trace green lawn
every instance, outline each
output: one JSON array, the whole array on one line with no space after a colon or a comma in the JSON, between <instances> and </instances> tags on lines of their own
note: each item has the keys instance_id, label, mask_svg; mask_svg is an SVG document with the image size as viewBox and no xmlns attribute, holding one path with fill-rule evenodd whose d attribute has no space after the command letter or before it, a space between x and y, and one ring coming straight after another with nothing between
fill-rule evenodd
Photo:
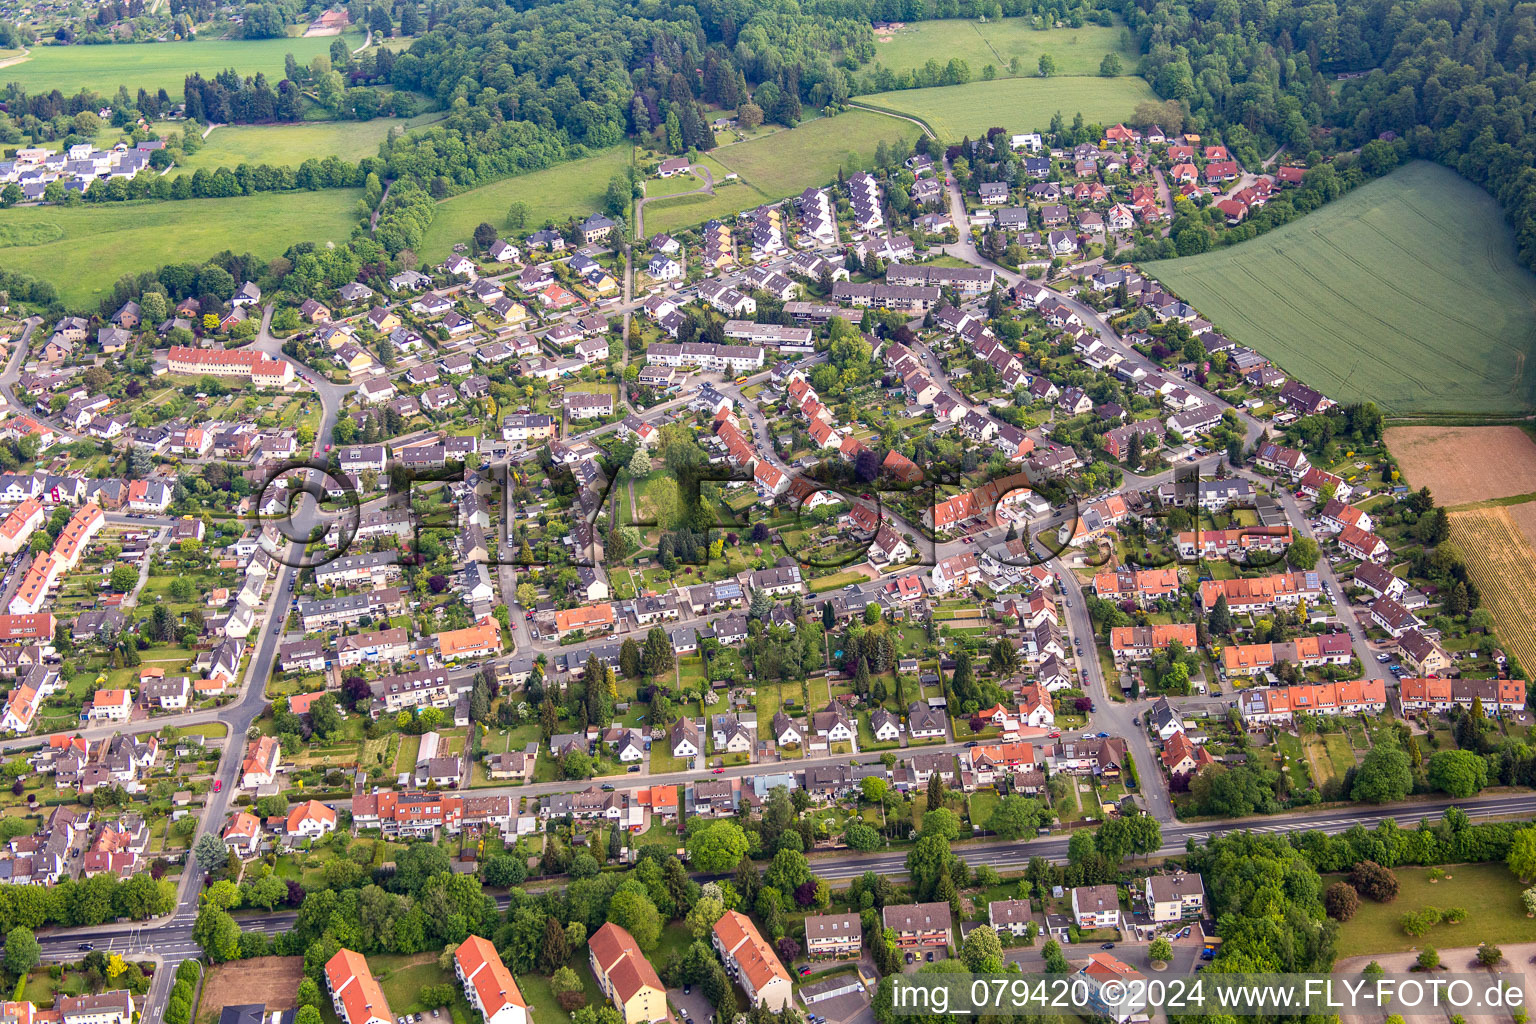
<instances>
[{"instance_id":1,"label":"green lawn","mask_svg":"<svg viewBox=\"0 0 1536 1024\"><path fill-rule=\"evenodd\" d=\"M1355 756L1348 735L1344 733L1327 733L1322 738L1336 777L1342 780L1348 771L1356 766Z\"/></svg>"},{"instance_id":2,"label":"green lawn","mask_svg":"<svg viewBox=\"0 0 1536 1024\"><path fill-rule=\"evenodd\" d=\"M920 130L911 123L865 111L854 110L831 118L818 118L791 129L715 149L711 155L716 165L739 176L739 182L724 182L716 169L716 195L696 195L647 203L644 212L646 236L668 232L794 195L813 185L822 185L834 180L840 168L848 172L867 167L879 142L911 144Z\"/></svg>"},{"instance_id":3,"label":"green lawn","mask_svg":"<svg viewBox=\"0 0 1536 1024\"><path fill-rule=\"evenodd\" d=\"M1499 944L1536 941L1536 920L1524 915L1519 880L1502 864L1456 865L1445 869L1452 877L1434 884L1429 881L1426 867L1401 867L1395 870L1401 887L1397 899L1383 905L1363 898L1355 917L1340 926L1337 953L1340 958L1357 955L1397 952L1428 946L1443 948L1475 945L1480 942ZM1410 937L1399 925L1404 913L1427 906L1448 909L1458 907L1468 911L1467 921L1459 925L1438 924L1423 938ZM1325 887L1343 876L1325 876Z\"/></svg>"},{"instance_id":4,"label":"green lawn","mask_svg":"<svg viewBox=\"0 0 1536 1024\"><path fill-rule=\"evenodd\" d=\"M916 125L864 111L855 110L834 117L814 119L788 131L717 149L712 154L718 162L775 199L799 193L809 186L829 183L841 168L852 171L868 165L878 142L910 144L919 135Z\"/></svg>"},{"instance_id":5,"label":"green lawn","mask_svg":"<svg viewBox=\"0 0 1536 1024\"><path fill-rule=\"evenodd\" d=\"M647 179L644 183L645 196L650 197L661 197L670 196L696 189L703 185L704 180L690 172L663 179L659 177Z\"/></svg>"},{"instance_id":6,"label":"green lawn","mask_svg":"<svg viewBox=\"0 0 1536 1024\"><path fill-rule=\"evenodd\" d=\"M978 137L996 125L1014 131L1046 129L1053 114L1059 111L1069 121L1079 112L1089 122L1113 123L1131 116L1137 104L1156 99L1148 84L1137 76L1114 78L1081 77L1000 79L992 82L978 81L964 85L885 92L859 98L858 103L923 119L944 142L957 142L964 136Z\"/></svg>"},{"instance_id":7,"label":"green lawn","mask_svg":"<svg viewBox=\"0 0 1536 1024\"><path fill-rule=\"evenodd\" d=\"M1000 799L996 793L991 791L979 791L970 795L968 799L968 816L973 827L984 828L987 822L999 804Z\"/></svg>"},{"instance_id":8,"label":"green lawn","mask_svg":"<svg viewBox=\"0 0 1536 1024\"><path fill-rule=\"evenodd\" d=\"M532 974L524 974L516 978L525 1001L529 1007L531 1021L535 1024L569 1024L570 1018L559 1006L550 987L548 977ZM583 983L589 1006L610 1006L598 989L589 966L578 958L573 958L572 968Z\"/></svg>"},{"instance_id":9,"label":"green lawn","mask_svg":"<svg viewBox=\"0 0 1536 1024\"><path fill-rule=\"evenodd\" d=\"M0 70L4 83L16 83L33 95L57 89L69 97L86 88L110 97L123 84L133 93L140 87L153 91L163 88L174 98L181 97L186 75L197 71L208 77L230 67L245 76L263 72L274 84L284 76L285 56L290 53L303 65L315 56L328 53L336 36L258 40L229 40L215 39L160 43L78 46L37 46L26 60ZM342 37L352 49L363 42L363 32L351 31Z\"/></svg>"},{"instance_id":10,"label":"green lawn","mask_svg":"<svg viewBox=\"0 0 1536 1024\"><path fill-rule=\"evenodd\" d=\"M1491 196L1437 163L1415 162L1308 215L1251 241L1195 257L1151 263L1145 268L1235 340L1255 348L1293 375L1341 402L1373 400L1389 414L1468 413L1524 413L1536 405L1536 365L1526 357L1536 342L1536 277L1516 262L1514 236ZM1341 355L1339 338L1350 339Z\"/></svg>"},{"instance_id":11,"label":"green lawn","mask_svg":"<svg viewBox=\"0 0 1536 1024\"><path fill-rule=\"evenodd\" d=\"M228 248L265 258L276 256L298 241L344 240L351 232L359 189L286 193L265 193L247 197L81 205L70 208L43 206L10 209L0 223L0 266L56 283L64 302L74 308L92 308L122 275L151 270L168 263L199 261Z\"/></svg>"},{"instance_id":12,"label":"green lawn","mask_svg":"<svg viewBox=\"0 0 1536 1024\"><path fill-rule=\"evenodd\" d=\"M815 578L809 581L809 587L812 593L819 593L843 587L856 582L863 582L869 578L865 573L852 569L830 575Z\"/></svg>"},{"instance_id":13,"label":"green lawn","mask_svg":"<svg viewBox=\"0 0 1536 1024\"><path fill-rule=\"evenodd\" d=\"M609 180L629 164L632 148L626 145L605 150L593 156L496 182L450 198L438 204L436 216L420 248L420 256L429 262L447 257L455 243L467 242L478 224L486 221L504 230L508 208L519 200L529 207L524 233L533 231L548 220L563 221L572 216L582 218L600 210Z\"/></svg>"},{"instance_id":14,"label":"green lawn","mask_svg":"<svg viewBox=\"0 0 1536 1024\"><path fill-rule=\"evenodd\" d=\"M1010 77L1009 63L1017 57L1021 76L1037 75L1040 55L1050 53L1061 76L1097 75L1104 56L1111 51L1120 55L1124 69L1133 69L1139 57L1133 48L1128 48L1125 28L1087 25L1081 28L1036 29L1029 18L1015 17L984 23L967 19L947 19L910 23L887 38L877 35L875 65L860 70L861 79L877 64L898 73L920 68L931 58L943 64L953 57L965 61L978 80L986 64L994 65L998 77Z\"/></svg>"},{"instance_id":15,"label":"green lawn","mask_svg":"<svg viewBox=\"0 0 1536 1024\"><path fill-rule=\"evenodd\" d=\"M425 987L449 983L457 993L451 1008L455 1017L468 1021L473 1015L451 970L444 971L438 967L435 954L426 958L418 955L376 955L369 958L369 966L380 981L380 985L390 1009L396 1014L407 1014L431 1010L419 998L420 991Z\"/></svg>"},{"instance_id":16,"label":"green lawn","mask_svg":"<svg viewBox=\"0 0 1536 1024\"><path fill-rule=\"evenodd\" d=\"M367 121L310 122L294 124L220 126L209 135L197 153L177 162L172 174L204 168L235 167L242 163L296 166L311 158L320 159L334 155L351 162L378 154L381 142L397 127L414 128L440 120L444 115L440 112L422 115L405 121L389 118L380 118Z\"/></svg>"},{"instance_id":17,"label":"green lawn","mask_svg":"<svg viewBox=\"0 0 1536 1024\"><path fill-rule=\"evenodd\" d=\"M742 181L721 182L717 179L715 194L695 194L647 204L643 210L645 238L702 224L709 220L729 217L744 209L752 208L770 201L770 197L758 189Z\"/></svg>"}]
</instances>

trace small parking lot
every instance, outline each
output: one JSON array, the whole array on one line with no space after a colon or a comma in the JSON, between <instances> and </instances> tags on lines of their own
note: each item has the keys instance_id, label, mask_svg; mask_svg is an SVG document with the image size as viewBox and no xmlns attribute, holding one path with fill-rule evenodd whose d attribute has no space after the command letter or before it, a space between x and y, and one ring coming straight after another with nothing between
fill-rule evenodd
<instances>
[{"instance_id":1,"label":"small parking lot","mask_svg":"<svg viewBox=\"0 0 1536 1024\"><path fill-rule=\"evenodd\" d=\"M683 1021L692 1020L694 1024L708 1024L713 1013L713 1008L709 1001L703 994L700 986L691 986L690 992L686 995L681 988L668 989L668 1000L677 1012L678 1019Z\"/></svg>"}]
</instances>

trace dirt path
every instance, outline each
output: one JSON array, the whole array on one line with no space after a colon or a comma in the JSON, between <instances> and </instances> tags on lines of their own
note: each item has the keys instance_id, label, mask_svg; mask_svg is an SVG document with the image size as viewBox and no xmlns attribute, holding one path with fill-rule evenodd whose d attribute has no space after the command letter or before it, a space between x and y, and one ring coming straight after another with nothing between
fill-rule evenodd
<instances>
[{"instance_id":1,"label":"dirt path","mask_svg":"<svg viewBox=\"0 0 1536 1024\"><path fill-rule=\"evenodd\" d=\"M391 180L386 184L378 204L370 216L369 229L370 235L376 231L377 224L381 215L382 208L388 196L394 180Z\"/></svg>"},{"instance_id":2,"label":"dirt path","mask_svg":"<svg viewBox=\"0 0 1536 1024\"><path fill-rule=\"evenodd\" d=\"M21 63L30 58L31 52L29 48L23 47L22 52L16 55L0 60L0 68L9 67Z\"/></svg>"}]
</instances>

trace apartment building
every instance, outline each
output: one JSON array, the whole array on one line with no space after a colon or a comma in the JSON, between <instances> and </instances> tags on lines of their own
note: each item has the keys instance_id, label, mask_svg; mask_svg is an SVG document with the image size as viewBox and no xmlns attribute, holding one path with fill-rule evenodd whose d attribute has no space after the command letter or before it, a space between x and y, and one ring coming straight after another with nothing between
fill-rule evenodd
<instances>
[{"instance_id":1,"label":"apartment building","mask_svg":"<svg viewBox=\"0 0 1536 1024\"><path fill-rule=\"evenodd\" d=\"M455 972L464 990L466 999L481 1016L486 1024L528 1024L528 1007L511 973L506 967L492 943L483 937L472 935L455 950Z\"/></svg>"},{"instance_id":2,"label":"apartment building","mask_svg":"<svg viewBox=\"0 0 1536 1024\"><path fill-rule=\"evenodd\" d=\"M619 1012L625 1024L639 1024L666 1020L669 1016L665 987L629 932L610 921L604 925L588 940L589 963L599 988Z\"/></svg>"},{"instance_id":3,"label":"apartment building","mask_svg":"<svg viewBox=\"0 0 1536 1024\"><path fill-rule=\"evenodd\" d=\"M344 1024L395 1024L395 1018L377 981L372 976L366 960L360 953L343 947L325 964L325 976L332 999L334 1011Z\"/></svg>"},{"instance_id":4,"label":"apartment building","mask_svg":"<svg viewBox=\"0 0 1536 1024\"><path fill-rule=\"evenodd\" d=\"M751 920L746 915L728 909L715 924L712 933L712 943L735 980L741 985L751 1006L763 1002L770 1011L781 1012L790 1006L792 999L792 986L789 974Z\"/></svg>"}]
</instances>

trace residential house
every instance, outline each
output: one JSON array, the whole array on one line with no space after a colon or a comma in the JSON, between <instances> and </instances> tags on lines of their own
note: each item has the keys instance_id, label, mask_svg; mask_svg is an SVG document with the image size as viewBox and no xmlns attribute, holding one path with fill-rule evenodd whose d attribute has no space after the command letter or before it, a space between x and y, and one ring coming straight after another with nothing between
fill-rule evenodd
<instances>
[{"instance_id":1,"label":"residential house","mask_svg":"<svg viewBox=\"0 0 1536 1024\"><path fill-rule=\"evenodd\" d=\"M1205 906L1203 880L1201 875L1178 871L1171 873L1161 873L1149 876L1142 881L1148 916L1156 923L1166 923L1203 916Z\"/></svg>"},{"instance_id":2,"label":"residential house","mask_svg":"<svg viewBox=\"0 0 1536 1024\"><path fill-rule=\"evenodd\" d=\"M884 928L895 932L897 947L903 949L916 949L924 947L945 947L953 944L953 932L951 906L946 902L904 905L887 905L882 910L882 923Z\"/></svg>"},{"instance_id":3,"label":"residential house","mask_svg":"<svg viewBox=\"0 0 1536 1024\"><path fill-rule=\"evenodd\" d=\"M825 914L808 916L804 921L806 954L814 958L821 957L858 955L862 947L862 924L858 914Z\"/></svg>"},{"instance_id":4,"label":"residential house","mask_svg":"<svg viewBox=\"0 0 1536 1024\"><path fill-rule=\"evenodd\" d=\"M1113 885L1078 886L1071 891L1070 903L1075 923L1081 928L1118 928L1120 924L1120 911L1118 889Z\"/></svg>"}]
</instances>

